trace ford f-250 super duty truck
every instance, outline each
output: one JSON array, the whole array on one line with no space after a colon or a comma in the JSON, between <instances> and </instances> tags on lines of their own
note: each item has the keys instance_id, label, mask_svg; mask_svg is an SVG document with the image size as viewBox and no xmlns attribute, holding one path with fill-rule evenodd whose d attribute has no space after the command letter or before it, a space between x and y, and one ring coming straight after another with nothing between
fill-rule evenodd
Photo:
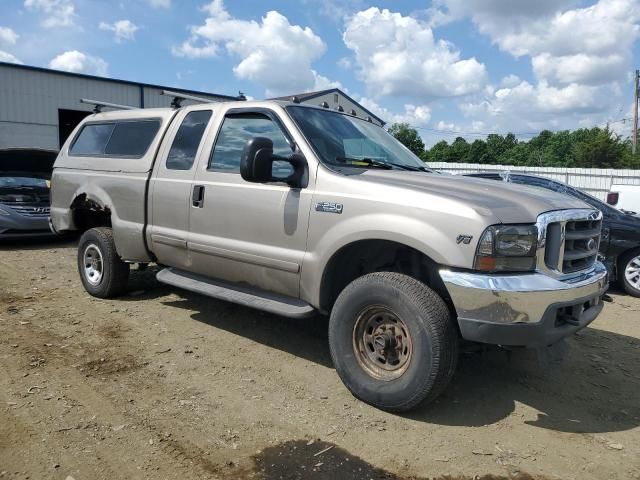
<instances>
[{"instance_id":1,"label":"ford f-250 super duty truck","mask_svg":"<svg viewBox=\"0 0 640 480\"><path fill-rule=\"evenodd\" d=\"M600 312L608 281L605 267L597 259L602 214L579 200L551 192L434 172L381 128L353 114L289 102L267 101L202 104L173 109L144 109L98 113L85 118L63 146L56 161L52 181L52 228L57 232L84 230L78 249L78 269L86 291L97 297L111 297L125 290L131 263L156 263L163 267L156 279L173 286L290 317L329 314L329 344L335 368L348 389L361 400L390 411L405 411L434 398L444 389L455 371L460 340L514 347L546 347L588 325Z\"/></svg>"}]
</instances>

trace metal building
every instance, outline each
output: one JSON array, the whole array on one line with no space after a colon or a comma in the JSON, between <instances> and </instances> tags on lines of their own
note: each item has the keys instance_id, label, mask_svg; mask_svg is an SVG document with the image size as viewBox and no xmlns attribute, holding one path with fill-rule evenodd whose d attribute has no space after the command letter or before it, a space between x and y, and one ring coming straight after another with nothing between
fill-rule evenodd
<instances>
[{"instance_id":1,"label":"metal building","mask_svg":"<svg viewBox=\"0 0 640 480\"><path fill-rule=\"evenodd\" d=\"M57 151L80 121L92 112L94 106L79 102L82 97L122 105L145 108L170 106L173 97L160 94L164 89L217 101L244 100L243 96L231 96L167 87L156 85L53 70L44 68L0 62L0 149L17 148L43 149ZM386 123L339 89L333 89L298 94L277 98L316 105L347 112L382 126ZM191 103L187 99L184 104Z\"/></svg>"},{"instance_id":2,"label":"metal building","mask_svg":"<svg viewBox=\"0 0 640 480\"><path fill-rule=\"evenodd\" d=\"M346 112L364 119L371 119L372 122L380 126L384 126L385 122L380 118L364 107L338 88L290 95L275 98L279 100L298 101L301 103L306 103L325 107Z\"/></svg>"},{"instance_id":3,"label":"metal building","mask_svg":"<svg viewBox=\"0 0 640 480\"><path fill-rule=\"evenodd\" d=\"M13 148L34 148L52 150L58 150L75 127L84 117L91 113L93 106L80 103L80 98L86 98L135 107L169 107L172 97L159 94L165 89L218 101L238 100L238 97L166 87L155 85L60 71L43 68L0 62L0 149Z\"/></svg>"}]
</instances>

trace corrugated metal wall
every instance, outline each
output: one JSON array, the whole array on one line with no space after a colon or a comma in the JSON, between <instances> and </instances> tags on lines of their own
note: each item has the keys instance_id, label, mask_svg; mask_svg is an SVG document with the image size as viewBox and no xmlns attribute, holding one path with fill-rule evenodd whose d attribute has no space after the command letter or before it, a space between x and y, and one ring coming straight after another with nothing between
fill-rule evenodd
<instances>
[{"instance_id":1,"label":"corrugated metal wall","mask_svg":"<svg viewBox=\"0 0 640 480\"><path fill-rule=\"evenodd\" d=\"M62 73L33 70L7 65L0 65L0 148L24 147L31 148L41 148L57 150L59 146L58 121L58 109L91 111L93 106L79 103L80 98L87 98L125 105L140 106L143 94L145 107L169 107L172 98L160 95L161 88L153 88L133 83L124 83L102 79L76 77ZM199 94L214 101L219 100L215 95Z\"/></svg>"},{"instance_id":2,"label":"corrugated metal wall","mask_svg":"<svg viewBox=\"0 0 640 480\"><path fill-rule=\"evenodd\" d=\"M481 164L434 162L428 162L429 167L448 173L457 174L484 172L506 171L522 173L527 173L560 181L568 184L586 192L604 201L612 184L621 184L640 185L640 170L620 169L561 168L545 167L530 167L507 165L497 165Z\"/></svg>"},{"instance_id":3,"label":"corrugated metal wall","mask_svg":"<svg viewBox=\"0 0 640 480\"><path fill-rule=\"evenodd\" d=\"M330 109L336 109L339 105L343 107L345 112L350 112L353 108L356 112L358 117L366 119L369 115L366 111L363 110L361 106L356 103L352 102L340 94L334 94L333 92L328 94L316 97L309 100L302 101L301 103L305 103L317 106L326 101ZM382 126L376 119L372 117L372 121L377 125ZM337 103L334 95L338 96Z\"/></svg>"}]
</instances>

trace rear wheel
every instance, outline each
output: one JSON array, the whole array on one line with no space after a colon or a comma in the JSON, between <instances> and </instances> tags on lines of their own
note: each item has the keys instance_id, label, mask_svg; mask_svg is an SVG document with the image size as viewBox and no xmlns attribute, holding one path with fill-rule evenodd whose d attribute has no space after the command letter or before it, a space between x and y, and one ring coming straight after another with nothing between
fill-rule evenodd
<instances>
[{"instance_id":1,"label":"rear wheel","mask_svg":"<svg viewBox=\"0 0 640 480\"><path fill-rule=\"evenodd\" d=\"M329 326L329 339L332 358L339 376L354 396L376 407L389 411L406 411L436 398L446 387L453 375L458 357L458 336L449 311L443 300L431 289L414 278L402 274L387 272L377 272L360 277L347 286L339 296L332 311Z\"/></svg>"},{"instance_id":2,"label":"rear wheel","mask_svg":"<svg viewBox=\"0 0 640 480\"><path fill-rule=\"evenodd\" d=\"M625 291L629 294L636 297L640 297L640 250L636 249L626 253L620 257L619 264L619 272L618 276Z\"/></svg>"},{"instance_id":3,"label":"rear wheel","mask_svg":"<svg viewBox=\"0 0 640 480\"><path fill-rule=\"evenodd\" d=\"M127 285L129 273L129 265L122 261L116 251L111 228L99 227L85 231L79 242L78 253L78 269L85 290L93 296L101 298L113 297L124 291Z\"/></svg>"}]
</instances>

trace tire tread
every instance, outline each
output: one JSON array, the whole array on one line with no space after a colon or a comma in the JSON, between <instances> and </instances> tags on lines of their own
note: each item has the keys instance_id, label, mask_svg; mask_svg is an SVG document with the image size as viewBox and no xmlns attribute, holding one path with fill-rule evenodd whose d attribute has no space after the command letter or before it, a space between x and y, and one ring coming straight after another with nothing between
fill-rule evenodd
<instances>
[{"instance_id":1,"label":"tire tread","mask_svg":"<svg viewBox=\"0 0 640 480\"><path fill-rule=\"evenodd\" d=\"M640 249L633 249L626 252L619 257L618 268L618 279L620 284L626 293L632 296L636 297L640 297L640 291L632 286L628 283L625 276L625 272L626 266L631 259L636 257L636 256L640 255Z\"/></svg>"},{"instance_id":2,"label":"tire tread","mask_svg":"<svg viewBox=\"0 0 640 480\"><path fill-rule=\"evenodd\" d=\"M404 274L393 272L375 272L359 277L346 287L339 296L336 304L356 290L363 284L380 283L397 291L400 295L404 296L419 309L421 317L427 321L422 326L428 329L433 342L433 362L431 374L423 380L422 384L412 396L400 404L390 405L374 405L387 411L400 412L411 410L421 403L429 403L442 393L449 383L454 374L457 365L458 355L458 335L447 306L440 296L419 280ZM333 344L332 337L333 333L330 327L329 332L329 344ZM335 354L332 348L331 353L333 358Z\"/></svg>"},{"instance_id":3,"label":"tire tread","mask_svg":"<svg viewBox=\"0 0 640 480\"><path fill-rule=\"evenodd\" d=\"M125 290L127 286L129 274L129 265L122 261L116 250L112 229L108 227L97 227L86 231L82 236L79 242L78 255L78 268L84 286L88 293L99 298L109 298L117 296ZM102 283L96 287L87 285L82 270L82 256L83 246L90 239L94 240L102 251L103 257L103 261L106 265Z\"/></svg>"}]
</instances>

